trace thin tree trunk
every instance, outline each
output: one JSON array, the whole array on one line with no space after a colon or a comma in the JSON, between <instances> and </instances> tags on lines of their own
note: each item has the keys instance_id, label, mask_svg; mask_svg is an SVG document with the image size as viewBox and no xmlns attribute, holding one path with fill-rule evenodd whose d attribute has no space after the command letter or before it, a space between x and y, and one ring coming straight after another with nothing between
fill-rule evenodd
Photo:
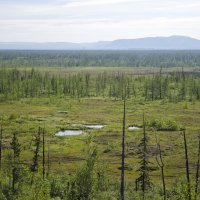
<instances>
[{"instance_id":1,"label":"thin tree trunk","mask_svg":"<svg viewBox=\"0 0 200 200\"><path fill-rule=\"evenodd\" d=\"M161 169L162 182L163 186L163 192L164 200L166 200L166 187L165 183L164 168L164 164L162 159L161 148L160 150L160 145L158 145L159 154L160 160L161 163L160 164L158 160L157 162Z\"/></svg>"},{"instance_id":2,"label":"thin tree trunk","mask_svg":"<svg viewBox=\"0 0 200 200\"><path fill-rule=\"evenodd\" d=\"M135 182L135 189L137 193L138 190L138 179L136 179Z\"/></svg>"},{"instance_id":3,"label":"thin tree trunk","mask_svg":"<svg viewBox=\"0 0 200 200\"><path fill-rule=\"evenodd\" d=\"M43 166L43 181L45 177L45 138L44 133L45 135L44 127L43 130L43 158L42 162Z\"/></svg>"},{"instance_id":4,"label":"thin tree trunk","mask_svg":"<svg viewBox=\"0 0 200 200\"><path fill-rule=\"evenodd\" d=\"M126 115L126 97L124 94L124 105L123 120L123 124L122 139L122 158L121 156L122 160L121 173L121 186L120 190L121 200L124 200L124 167L125 151L125 127L126 117L125 119Z\"/></svg>"},{"instance_id":5,"label":"thin tree trunk","mask_svg":"<svg viewBox=\"0 0 200 200\"><path fill-rule=\"evenodd\" d=\"M160 75L159 79L161 80L159 80L160 88L159 87L160 92L159 90L160 95L160 99L162 99L162 66L160 69Z\"/></svg>"},{"instance_id":6,"label":"thin tree trunk","mask_svg":"<svg viewBox=\"0 0 200 200\"><path fill-rule=\"evenodd\" d=\"M161 167L162 177L163 188L163 192L164 200L168 199L166 197L166 190L165 181L164 170L164 166Z\"/></svg>"},{"instance_id":7,"label":"thin tree trunk","mask_svg":"<svg viewBox=\"0 0 200 200\"><path fill-rule=\"evenodd\" d=\"M188 199L191 200L191 192L190 183L189 168L188 154L187 143L186 139L185 130L183 130L184 142L185 153L186 167L186 173L187 183L188 189L187 187L188 193Z\"/></svg>"},{"instance_id":8,"label":"thin tree trunk","mask_svg":"<svg viewBox=\"0 0 200 200\"><path fill-rule=\"evenodd\" d=\"M163 161L162 156L161 148L156 135L155 134L156 139L157 147L156 159L157 163L161 169L162 182L163 186L163 192L164 200L166 200L166 186L165 182L164 169L164 165ZM157 156L158 151L159 153L159 155L160 163Z\"/></svg>"},{"instance_id":9,"label":"thin tree trunk","mask_svg":"<svg viewBox=\"0 0 200 200\"><path fill-rule=\"evenodd\" d=\"M198 188L199 180L199 173L200 159L200 137L199 135L199 139L198 154L197 168L196 173L196 177L195 192L195 200L197 199Z\"/></svg>"},{"instance_id":10,"label":"thin tree trunk","mask_svg":"<svg viewBox=\"0 0 200 200\"><path fill-rule=\"evenodd\" d=\"M49 143L48 146L48 170L47 174L49 177L50 171L50 154Z\"/></svg>"},{"instance_id":11,"label":"thin tree trunk","mask_svg":"<svg viewBox=\"0 0 200 200\"><path fill-rule=\"evenodd\" d=\"M144 166L142 179L142 183L143 187L142 188L143 196L143 200L145 199L145 194L146 184L145 180L146 174L146 151L147 153L146 144L146 125L144 113L143 114L143 127L144 141L144 147L143 152L144 156L143 154L144 158Z\"/></svg>"},{"instance_id":12,"label":"thin tree trunk","mask_svg":"<svg viewBox=\"0 0 200 200\"><path fill-rule=\"evenodd\" d=\"M2 143L3 133L3 129L1 124L0 138L0 172L2 168Z\"/></svg>"}]
</instances>

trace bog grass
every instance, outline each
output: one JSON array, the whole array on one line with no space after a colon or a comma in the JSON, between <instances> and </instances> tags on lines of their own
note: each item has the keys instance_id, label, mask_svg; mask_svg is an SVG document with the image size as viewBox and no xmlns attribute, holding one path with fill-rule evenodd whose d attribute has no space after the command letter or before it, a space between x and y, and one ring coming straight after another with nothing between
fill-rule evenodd
<instances>
[{"instance_id":1,"label":"bog grass","mask_svg":"<svg viewBox=\"0 0 200 200\"><path fill-rule=\"evenodd\" d=\"M22 146L22 159L27 165L31 165L33 154L34 136L37 132L39 126L45 127L46 143L46 154L49 147L51 162L51 170L55 172L65 172L69 174L73 173L83 163L85 156L84 152L88 135L90 135L97 146L99 153L99 157L106 165L111 177L120 177L122 117L123 109L123 101L106 98L90 98L76 99L52 97L50 98L30 98L7 102L0 103L0 110L1 122L3 125L4 132L3 136L4 140L4 156L9 150L12 132L18 132L20 142ZM149 138L149 146L151 154L150 160L154 169L151 175L155 183L161 183L160 171L157 165L155 157L156 153L156 144L155 133L159 139L164 158L166 179L168 186L178 178L185 176L185 164L184 155L183 136L179 130L155 130L156 127L152 126L152 122L163 123L170 121L174 123L179 127L185 127L187 136L191 171L192 177L195 173L195 164L197 160L198 138L200 131L200 102L187 102L187 107L185 107L185 102L171 103L162 100L154 101L143 101L130 99L127 101L126 130L126 155L125 162L126 170L125 175L127 181L133 182L138 175L137 169L139 166L137 152L138 145L142 136L142 128L138 130L129 131L127 126L132 125L142 126L142 117L144 112L146 119L150 125L147 130ZM103 129L95 130L86 129L87 134L72 136L56 137L55 133L62 129L68 129L71 124L102 124L106 125Z\"/></svg>"}]
</instances>

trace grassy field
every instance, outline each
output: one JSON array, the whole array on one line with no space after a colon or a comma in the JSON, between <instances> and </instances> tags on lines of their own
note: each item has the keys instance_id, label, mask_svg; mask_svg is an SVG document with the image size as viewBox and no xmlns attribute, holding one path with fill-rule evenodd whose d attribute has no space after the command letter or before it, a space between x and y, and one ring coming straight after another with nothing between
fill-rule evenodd
<instances>
[{"instance_id":1,"label":"grassy field","mask_svg":"<svg viewBox=\"0 0 200 200\"><path fill-rule=\"evenodd\" d=\"M156 160L157 150L156 137L159 141L163 157L165 178L168 195L171 199L175 199L183 194L187 197L187 193L183 192L185 187L182 183L186 183L184 139L181 129L185 127L187 140L192 191L195 184L196 166L198 155L198 146L200 131L200 102L198 97L199 85L199 68L185 68L183 73L182 68L163 68L160 75L160 68L121 68L105 67L47 68L43 67L35 69L20 67L16 69L2 69L2 82L3 86L0 100L0 122L3 128L3 169L7 174L7 178L2 188L10 188L10 178L13 174L7 169L12 161L9 156L12 155L11 143L13 136L16 132L21 146L20 163L28 168L24 168L28 173L22 184L25 188L26 182L35 172L30 172L30 167L33 163L33 157L35 149L35 137L40 127L45 129L45 169L50 173L50 177L46 176L49 186L48 196L65 199L63 195L49 193L58 189L51 184L57 179L61 180L58 191L65 191L68 186L74 184L73 177L77 177L79 182L80 172L85 174L84 167L88 157L88 140L97 147L98 157L95 170L102 169L108 176L109 184L108 189L89 191L96 200L105 199L114 200L118 198L121 173L121 147L123 112L123 103L122 96L124 84L128 81L130 94L126 101L125 156L125 191L127 198L131 200L136 198L141 199L140 193L135 193L135 182L140 174L138 170L141 166L138 152L140 148L139 145L143 136L143 114L147 123L149 158L151 170L149 174L156 191L150 191L148 199L152 199L151 195L158 195L155 199L162 199L162 186L161 171ZM57 136L56 133L64 130L83 130L85 134L66 136ZM98 93L95 92L100 80L105 80L105 88ZM84 125L104 125L103 129L89 129ZM42 144L39 153L39 167L42 168ZM63 93L63 89L67 84L71 85L68 89L72 92ZM78 92L83 83L82 97L71 91ZM87 85L85 81L89 73L91 83ZM161 83L162 97L159 98L159 83ZM35 185L46 183L37 179ZM134 130L129 130L130 125L139 128ZM44 195L44 189L40 190L45 199L49 199ZM177 195L172 194L174 190L178 191ZM69 188L67 195L73 193ZM35 188L29 183L30 190ZM97 79L100 74L103 79ZM90 93L86 93L88 86ZM40 170L37 175L42 175ZM56 81L57 87L53 87ZM155 98L151 98L153 92ZM148 91L145 94L145 87ZM67 181L62 184L62 180ZM33 190L33 194L38 193ZM23 187L20 192L23 193Z\"/></svg>"},{"instance_id":2,"label":"grassy field","mask_svg":"<svg viewBox=\"0 0 200 200\"><path fill-rule=\"evenodd\" d=\"M105 98L84 98L77 100L76 99L51 97L49 98L33 98L23 99L16 101L5 102L0 104L0 113L2 120L4 131L4 139L5 149L9 148L9 144L11 140L11 133L17 131L19 134L19 140L23 147L22 159L25 163L30 164L32 160L32 148L33 138L36 133L39 126L45 127L46 133L46 141L50 151L51 163L51 170L55 172L64 171L68 173L73 173L81 164L84 159L84 150L88 135L92 136L94 142L97 144L101 160L107 165L110 176L114 176L120 178L121 148L122 119L123 107L123 101ZM138 126L142 126L142 116L144 111L147 121L158 120L173 120L179 125L186 128L188 142L191 173L195 174L195 163L197 159L198 137L200 130L199 126L200 122L200 102L189 102L171 103L163 101L143 102L132 99L127 101L126 141L126 157L125 161L127 169L126 172L126 181L134 181L138 175L137 168L139 167L138 162L137 147L142 136L142 129L129 131L127 127L133 125ZM148 129L149 143L151 151L151 158L152 166L156 169L151 173L152 179L156 182L160 182L160 172L155 159L156 145L155 133L160 139L161 147L163 151L166 174L167 182L172 183L175 179L185 175L185 167L183 137L179 131L159 131L155 132L150 126ZM59 137L54 135L61 129L75 129L80 127L71 126L74 124L102 124L106 126L102 129L98 130L87 129L85 134L77 136L69 136Z\"/></svg>"}]
</instances>

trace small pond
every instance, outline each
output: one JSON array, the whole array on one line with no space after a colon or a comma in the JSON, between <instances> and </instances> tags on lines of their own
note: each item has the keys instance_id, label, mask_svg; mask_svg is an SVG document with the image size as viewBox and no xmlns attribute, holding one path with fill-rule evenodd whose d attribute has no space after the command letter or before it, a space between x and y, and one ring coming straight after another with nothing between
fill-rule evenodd
<instances>
[{"instance_id":1,"label":"small pond","mask_svg":"<svg viewBox=\"0 0 200 200\"><path fill-rule=\"evenodd\" d=\"M91 129L100 129L104 128L104 125L84 125L84 127Z\"/></svg>"},{"instance_id":2,"label":"small pond","mask_svg":"<svg viewBox=\"0 0 200 200\"><path fill-rule=\"evenodd\" d=\"M136 126L130 126L129 125L128 130L139 130L140 128Z\"/></svg>"},{"instance_id":3,"label":"small pond","mask_svg":"<svg viewBox=\"0 0 200 200\"><path fill-rule=\"evenodd\" d=\"M65 131L60 131L54 135L59 136L64 136L75 135L79 135L84 134L84 131L82 130L63 130Z\"/></svg>"}]
</instances>

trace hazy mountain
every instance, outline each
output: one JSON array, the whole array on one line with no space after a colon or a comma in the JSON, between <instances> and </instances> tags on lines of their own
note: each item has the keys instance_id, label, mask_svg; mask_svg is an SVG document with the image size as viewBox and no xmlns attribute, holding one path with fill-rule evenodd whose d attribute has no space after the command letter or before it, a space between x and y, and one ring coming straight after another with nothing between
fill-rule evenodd
<instances>
[{"instance_id":1,"label":"hazy mountain","mask_svg":"<svg viewBox=\"0 0 200 200\"><path fill-rule=\"evenodd\" d=\"M169 37L152 37L136 39L118 40L114 41L110 44L108 46L109 48L116 49L200 49L200 40L198 40L193 38L182 36L173 36Z\"/></svg>"},{"instance_id":2,"label":"hazy mountain","mask_svg":"<svg viewBox=\"0 0 200 200\"><path fill-rule=\"evenodd\" d=\"M165 50L163 49L170 50L183 50L196 49L200 49L200 40L184 36L172 36L168 37L151 37L135 39L123 39L111 41L104 41L92 43L75 43L57 42L41 43L11 42L12 43L4 42L0 42L0 49L11 49L26 50L24 49L31 50L124 50L149 49L153 49L157 50L160 49Z\"/></svg>"}]
</instances>

